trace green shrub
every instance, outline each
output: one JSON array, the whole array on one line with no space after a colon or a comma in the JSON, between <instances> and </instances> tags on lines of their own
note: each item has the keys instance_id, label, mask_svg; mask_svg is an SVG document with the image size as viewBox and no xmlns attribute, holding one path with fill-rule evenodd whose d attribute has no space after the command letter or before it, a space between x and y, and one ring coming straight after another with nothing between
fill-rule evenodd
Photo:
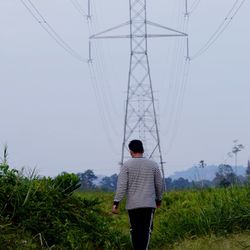
<instances>
[{"instance_id":1,"label":"green shrub","mask_svg":"<svg viewBox=\"0 0 250 250\"><path fill-rule=\"evenodd\" d=\"M8 166L2 164L0 168L0 245L5 249L37 249L41 248L66 249L120 249L123 244L122 239L122 234L118 231L114 232L109 228L112 223L112 218L102 211L99 199L89 199L81 198L72 194L79 186L79 180L77 176L73 174L66 174L60 175L55 178L29 178L25 177L16 170L10 170Z\"/></svg>"},{"instance_id":2,"label":"green shrub","mask_svg":"<svg viewBox=\"0 0 250 250\"><path fill-rule=\"evenodd\" d=\"M110 211L114 194L98 192L73 192L79 188L79 180L76 175L64 173L54 178L47 177L39 178L34 175L34 171L29 178L23 175L21 171L10 169L6 160L0 166L0 250L13 249L17 250L40 249L70 250L115 249L130 249L128 217L122 201L120 208L120 214L116 216L111 215ZM209 235L224 235L250 229L250 186L244 187L235 187L216 189L192 190L166 193L163 198L162 207L156 211L155 224L151 242L151 248L156 249L172 245L187 238L192 239Z\"/></svg>"}]
</instances>

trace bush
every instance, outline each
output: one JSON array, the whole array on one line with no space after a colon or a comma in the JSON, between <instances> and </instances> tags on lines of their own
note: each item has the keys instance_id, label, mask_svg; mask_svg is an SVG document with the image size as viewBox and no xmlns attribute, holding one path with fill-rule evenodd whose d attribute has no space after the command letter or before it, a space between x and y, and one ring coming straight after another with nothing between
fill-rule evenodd
<instances>
[{"instance_id":1,"label":"bush","mask_svg":"<svg viewBox=\"0 0 250 250\"><path fill-rule=\"evenodd\" d=\"M115 233L110 230L110 225L112 222L112 218L102 211L99 199L86 199L73 195L73 191L79 187L79 180L77 176L73 174L62 174L53 179L49 178L26 177L16 170L10 170L8 164L0 164L0 243L1 249L39 249L43 248L64 249L120 249L123 244L122 239L122 234L116 231Z\"/></svg>"}]
</instances>

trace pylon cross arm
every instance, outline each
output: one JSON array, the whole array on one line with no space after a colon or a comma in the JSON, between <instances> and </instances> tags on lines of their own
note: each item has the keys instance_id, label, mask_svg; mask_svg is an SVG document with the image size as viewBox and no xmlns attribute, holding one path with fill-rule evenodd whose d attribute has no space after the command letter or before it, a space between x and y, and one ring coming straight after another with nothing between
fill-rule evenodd
<instances>
[{"instance_id":1,"label":"pylon cross arm","mask_svg":"<svg viewBox=\"0 0 250 250\"><path fill-rule=\"evenodd\" d=\"M155 34L138 34L130 35L132 34L113 35L107 35L108 33L113 31L118 30L123 27L127 26L131 24L131 21L128 21L121 24L110 28L98 33L94 34L89 37L89 39L116 39L131 38L131 36L137 38L142 37L147 38L166 37L178 37L183 36L187 37L189 35L185 33L168 27L154 22L148 21L146 21L146 24L162 29L162 30L174 32L173 34L159 34L161 33Z\"/></svg>"}]
</instances>

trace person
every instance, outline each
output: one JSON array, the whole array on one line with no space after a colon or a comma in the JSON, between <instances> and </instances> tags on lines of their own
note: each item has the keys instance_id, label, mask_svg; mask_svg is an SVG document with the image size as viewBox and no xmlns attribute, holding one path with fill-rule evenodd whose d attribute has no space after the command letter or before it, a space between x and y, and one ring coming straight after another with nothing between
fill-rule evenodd
<instances>
[{"instance_id":1,"label":"person","mask_svg":"<svg viewBox=\"0 0 250 250\"><path fill-rule=\"evenodd\" d=\"M136 250L147 250L149 244L151 232L153 228L153 219L155 208L159 208L161 206L161 202L163 190L163 186L161 174L157 163L149 159L144 158L143 155L144 151L142 142L139 140L132 140L129 145L130 154L132 158L125 162L121 168L118 178L117 187L112 209L112 213L118 213L118 209L119 203L126 194L126 209L128 213L131 227L130 230L133 248Z\"/></svg>"}]
</instances>

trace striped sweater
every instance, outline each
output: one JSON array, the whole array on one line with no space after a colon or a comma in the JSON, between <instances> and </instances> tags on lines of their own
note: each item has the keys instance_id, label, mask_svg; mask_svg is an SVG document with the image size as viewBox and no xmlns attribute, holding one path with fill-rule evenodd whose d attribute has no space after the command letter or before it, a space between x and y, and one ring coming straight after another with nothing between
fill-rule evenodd
<instances>
[{"instance_id":1,"label":"striped sweater","mask_svg":"<svg viewBox=\"0 0 250 250\"><path fill-rule=\"evenodd\" d=\"M118 177L117 188L114 203L116 206L121 201L124 196L126 196L126 208L127 210L131 209L147 207L151 208L155 208L157 202L160 203L162 196L163 187L161 174L157 163L151 160L143 158L132 158L124 163L121 169L120 173Z\"/></svg>"}]
</instances>

